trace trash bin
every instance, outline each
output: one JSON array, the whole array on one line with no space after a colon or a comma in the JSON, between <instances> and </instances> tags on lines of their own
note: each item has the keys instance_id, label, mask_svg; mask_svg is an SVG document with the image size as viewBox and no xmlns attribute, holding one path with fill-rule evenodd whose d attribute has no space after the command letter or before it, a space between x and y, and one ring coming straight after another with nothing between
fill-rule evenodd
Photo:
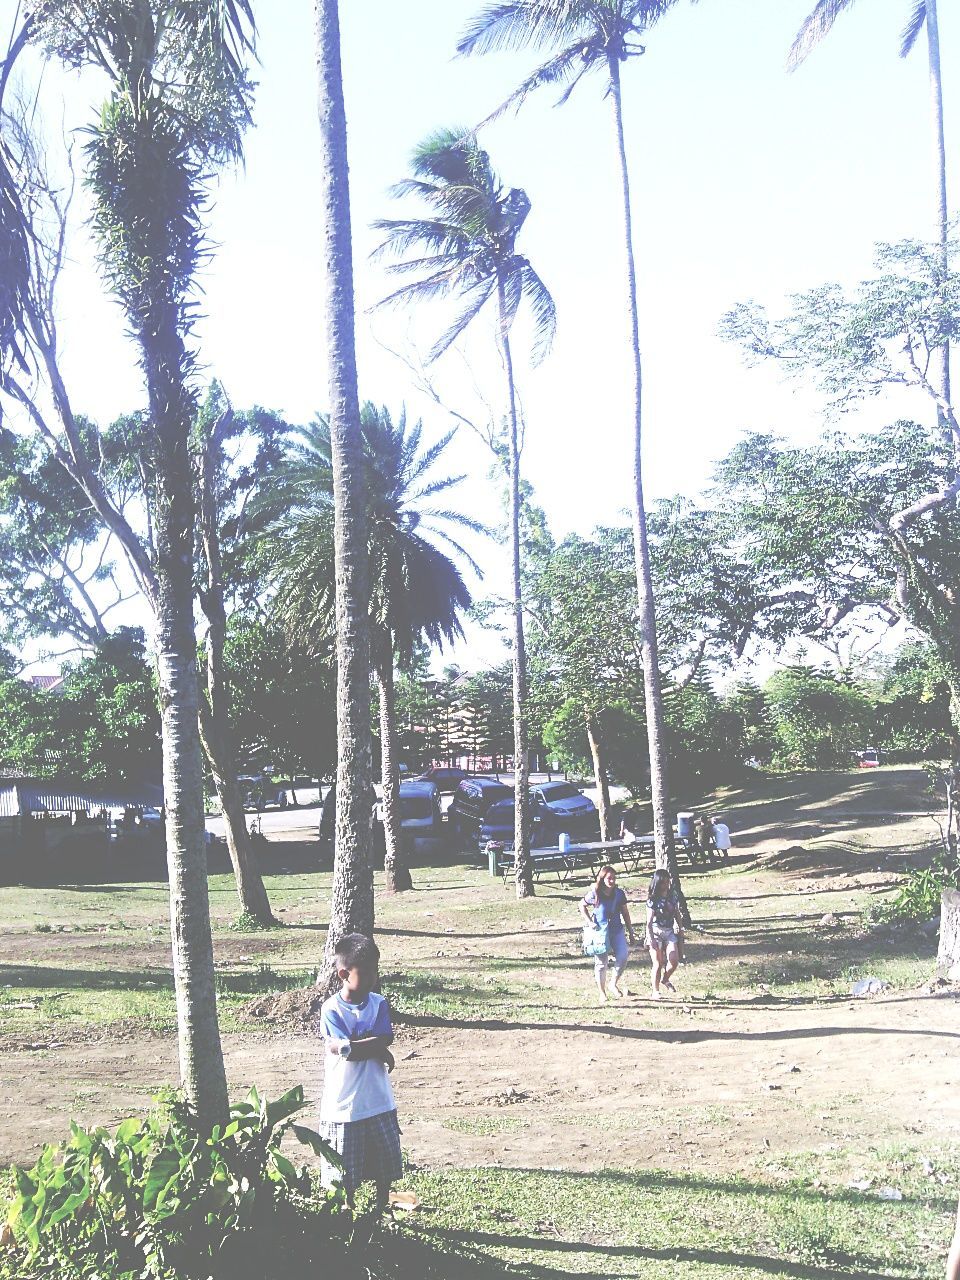
<instances>
[{"instance_id":1,"label":"trash bin","mask_svg":"<svg viewBox=\"0 0 960 1280\"><path fill-rule=\"evenodd\" d=\"M692 839L694 834L694 814L690 812L677 813L677 833L679 838L686 839Z\"/></svg>"}]
</instances>

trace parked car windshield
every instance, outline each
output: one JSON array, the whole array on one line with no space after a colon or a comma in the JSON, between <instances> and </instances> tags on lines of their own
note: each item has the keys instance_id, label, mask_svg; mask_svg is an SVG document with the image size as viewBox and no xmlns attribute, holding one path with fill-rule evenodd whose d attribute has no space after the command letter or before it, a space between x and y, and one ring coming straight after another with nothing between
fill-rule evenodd
<instances>
[{"instance_id":1,"label":"parked car windshield","mask_svg":"<svg viewBox=\"0 0 960 1280\"><path fill-rule=\"evenodd\" d=\"M543 794L545 799L549 803L559 800L578 798L581 794L578 790L568 783L558 782L559 783L545 784L539 788Z\"/></svg>"},{"instance_id":2,"label":"parked car windshield","mask_svg":"<svg viewBox=\"0 0 960 1280\"><path fill-rule=\"evenodd\" d=\"M433 804L430 796L400 796L400 811L401 819L419 819L433 817Z\"/></svg>"}]
</instances>

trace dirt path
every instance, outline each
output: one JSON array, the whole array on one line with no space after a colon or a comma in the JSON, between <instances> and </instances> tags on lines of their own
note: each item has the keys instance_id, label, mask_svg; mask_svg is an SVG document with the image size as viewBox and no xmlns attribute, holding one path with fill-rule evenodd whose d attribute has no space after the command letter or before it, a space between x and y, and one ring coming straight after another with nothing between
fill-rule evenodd
<instances>
[{"instance_id":1,"label":"dirt path","mask_svg":"<svg viewBox=\"0 0 960 1280\"><path fill-rule=\"evenodd\" d=\"M744 1171L758 1160L857 1140L857 1146L885 1141L956 1140L960 1135L960 1009L954 996L900 995L893 998L786 1005L766 1003L700 1006L677 999L659 1029L650 1029L650 1001L633 997L621 1024L510 1023L489 1027L410 1025L399 1030L395 1080L408 1156L415 1164L587 1168L609 1165L687 1169L707 1160L728 1172ZM40 1144L62 1137L69 1117L109 1124L142 1109L152 1090L176 1074L174 1039L120 1028L93 1040L74 1042L6 1042L0 1068L0 1162L31 1160ZM300 1080L315 1101L321 1066L318 1043L306 1036L259 1032L224 1038L229 1077L235 1088L256 1082L269 1096Z\"/></svg>"}]
</instances>

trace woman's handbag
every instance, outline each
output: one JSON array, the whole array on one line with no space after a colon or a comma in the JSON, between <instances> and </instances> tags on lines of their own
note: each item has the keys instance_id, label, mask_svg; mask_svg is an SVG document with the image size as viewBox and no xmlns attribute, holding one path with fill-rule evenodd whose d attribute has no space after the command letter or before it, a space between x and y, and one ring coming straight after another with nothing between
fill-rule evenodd
<instances>
[{"instance_id":1,"label":"woman's handbag","mask_svg":"<svg viewBox=\"0 0 960 1280\"><path fill-rule=\"evenodd\" d=\"M610 953L609 936L609 925L605 923L593 923L583 926L583 951L586 956L598 958L605 957Z\"/></svg>"}]
</instances>

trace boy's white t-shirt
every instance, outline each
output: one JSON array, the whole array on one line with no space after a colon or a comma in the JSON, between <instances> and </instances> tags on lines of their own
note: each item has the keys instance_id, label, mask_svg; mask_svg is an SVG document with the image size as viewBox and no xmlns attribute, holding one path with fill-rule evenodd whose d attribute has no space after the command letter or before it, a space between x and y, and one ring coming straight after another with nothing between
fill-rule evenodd
<instances>
[{"instance_id":1,"label":"boy's white t-shirt","mask_svg":"<svg viewBox=\"0 0 960 1280\"><path fill-rule=\"evenodd\" d=\"M386 1065L374 1059L354 1060L325 1051L324 1085L320 1108L320 1121L340 1123L356 1121L397 1109ZM324 1040L351 1041L372 1036L393 1035L387 1000L375 993L371 993L357 1005L336 994L328 998L321 1007L321 1025Z\"/></svg>"}]
</instances>

